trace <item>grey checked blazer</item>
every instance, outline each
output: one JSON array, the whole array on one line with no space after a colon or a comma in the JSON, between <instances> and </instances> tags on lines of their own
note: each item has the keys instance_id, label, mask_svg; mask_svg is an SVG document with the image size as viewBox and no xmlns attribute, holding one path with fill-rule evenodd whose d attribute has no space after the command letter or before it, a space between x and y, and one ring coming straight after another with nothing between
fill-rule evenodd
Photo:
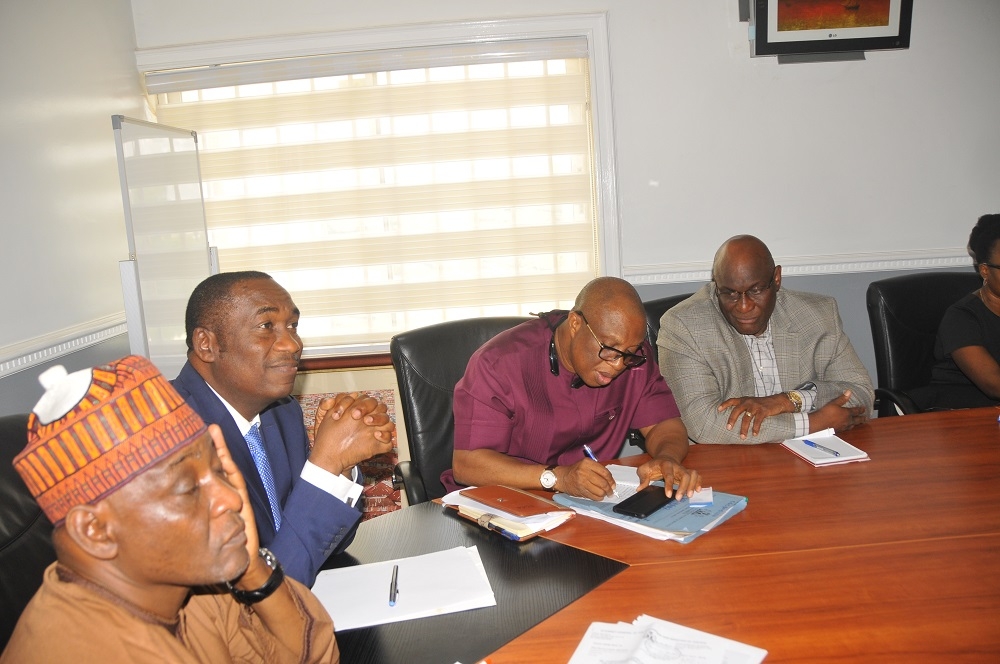
<instances>
[{"instance_id":1,"label":"grey checked blazer","mask_svg":"<svg viewBox=\"0 0 1000 664\"><path fill-rule=\"evenodd\" d=\"M718 304L714 283L710 282L689 298L663 314L657 342L660 369L674 395L691 440L700 443L758 443L779 441L794 437L794 419L791 413L768 417L762 424L759 435L740 440L738 424L732 431L725 429L730 411L717 412L718 405L729 398L755 395L752 360L743 338L724 318ZM853 391L849 405L864 405L870 412L874 398L872 381L844 332L835 300L831 297L781 289L770 322L781 387L786 391L810 380L817 385L815 408L821 407L848 389Z\"/></svg>"}]
</instances>

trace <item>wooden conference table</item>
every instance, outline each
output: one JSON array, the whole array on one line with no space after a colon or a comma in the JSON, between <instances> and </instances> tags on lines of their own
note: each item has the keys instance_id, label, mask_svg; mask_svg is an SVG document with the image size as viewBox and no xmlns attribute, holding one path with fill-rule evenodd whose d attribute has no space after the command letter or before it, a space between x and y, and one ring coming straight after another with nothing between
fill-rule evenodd
<instances>
[{"instance_id":1,"label":"wooden conference table","mask_svg":"<svg viewBox=\"0 0 1000 664\"><path fill-rule=\"evenodd\" d=\"M1000 409L990 408L877 419L841 436L870 454L870 461L816 469L777 444L744 446L693 445L685 464L702 472L707 486L749 497L747 510L687 545L658 541L580 516L548 535L554 540L627 563L630 567L488 656L491 664L568 661L591 621L631 621L643 613L769 650L766 662L1000 661Z\"/></svg>"},{"instance_id":2,"label":"wooden conference table","mask_svg":"<svg viewBox=\"0 0 1000 664\"><path fill-rule=\"evenodd\" d=\"M488 655L490 664L560 663L568 661L591 622L631 621L644 613L769 650L766 662L1000 661L1000 408L877 419L841 436L870 454L870 461L816 469L779 445L693 446L685 463L703 474L706 486L749 497L748 509L688 545L657 541L594 519L579 516L544 537L584 554L597 554L572 564L609 579L573 594L545 619ZM365 523L348 553L357 550L358 562L397 557L399 552L379 552L409 538L387 537L376 524L390 515ZM344 653L370 653L379 640L400 640L394 631L344 633ZM492 537L479 543L509 557L511 543L470 525L461 531L461 537ZM423 520L436 506L424 505L394 513L401 519ZM452 632L455 638L474 639L484 631L469 624ZM454 520L438 511L429 516L445 531L454 531ZM598 571L602 558L626 564L626 569ZM412 621L393 629L416 629L423 621ZM540 539L520 545L525 555ZM541 556L567 556L564 548ZM550 571L550 584L562 582Z\"/></svg>"}]
</instances>

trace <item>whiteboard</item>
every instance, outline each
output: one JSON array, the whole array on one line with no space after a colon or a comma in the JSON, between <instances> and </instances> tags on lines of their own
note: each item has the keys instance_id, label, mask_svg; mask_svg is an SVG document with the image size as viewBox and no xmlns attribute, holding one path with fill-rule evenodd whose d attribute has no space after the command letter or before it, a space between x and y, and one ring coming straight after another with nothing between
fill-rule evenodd
<instances>
[{"instance_id":1,"label":"whiteboard","mask_svg":"<svg viewBox=\"0 0 1000 664\"><path fill-rule=\"evenodd\" d=\"M129 249L129 260L120 264L131 353L147 356L169 378L175 377L187 359L184 319L187 301L194 287L213 272L206 225L196 132L114 115L113 120Z\"/></svg>"}]
</instances>

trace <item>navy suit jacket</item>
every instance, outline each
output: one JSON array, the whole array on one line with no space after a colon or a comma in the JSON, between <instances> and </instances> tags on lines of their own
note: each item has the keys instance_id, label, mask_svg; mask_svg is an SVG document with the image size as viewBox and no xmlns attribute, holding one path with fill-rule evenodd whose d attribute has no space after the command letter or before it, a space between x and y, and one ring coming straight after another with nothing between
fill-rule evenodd
<instances>
[{"instance_id":1,"label":"navy suit jacket","mask_svg":"<svg viewBox=\"0 0 1000 664\"><path fill-rule=\"evenodd\" d=\"M270 549L282 564L286 574L311 587L321 566L331 555L344 549L352 541L361 516L360 505L353 507L299 477L308 457L309 447L301 408L294 398L288 397L268 406L260 415L260 430L270 463L282 511L281 531L276 533L268 499L250 451L230 412L190 363L186 363L172 384L207 424L219 424L232 457L244 476L256 522L261 545Z\"/></svg>"}]
</instances>

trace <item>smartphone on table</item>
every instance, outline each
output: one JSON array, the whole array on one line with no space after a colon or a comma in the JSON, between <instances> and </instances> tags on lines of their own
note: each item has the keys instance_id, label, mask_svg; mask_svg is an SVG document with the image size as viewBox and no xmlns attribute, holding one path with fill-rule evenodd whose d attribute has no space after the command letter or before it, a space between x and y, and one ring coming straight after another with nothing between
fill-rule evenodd
<instances>
[{"instance_id":1,"label":"smartphone on table","mask_svg":"<svg viewBox=\"0 0 1000 664\"><path fill-rule=\"evenodd\" d=\"M613 506L613 512L637 518L646 518L672 501L676 495L676 490L672 497L667 497L663 486L651 485Z\"/></svg>"}]
</instances>

